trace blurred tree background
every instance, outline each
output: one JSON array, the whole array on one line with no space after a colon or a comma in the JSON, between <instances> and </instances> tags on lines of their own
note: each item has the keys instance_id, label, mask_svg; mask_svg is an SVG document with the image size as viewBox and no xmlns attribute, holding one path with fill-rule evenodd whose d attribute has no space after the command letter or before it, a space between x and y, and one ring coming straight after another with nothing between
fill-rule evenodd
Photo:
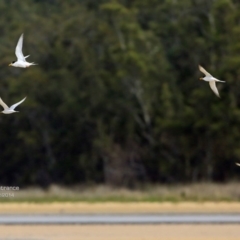
<instances>
[{"instance_id":1,"label":"blurred tree background","mask_svg":"<svg viewBox=\"0 0 240 240\"><path fill-rule=\"evenodd\" d=\"M33 0L17 1L1 0L0 5L0 53L0 96L9 106L27 96L26 101L18 107L20 112L13 115L0 115L1 136L0 141L0 183L24 186L35 185L46 187L53 183L66 185L79 184L103 184L132 187L145 183L170 183L208 181L227 181L239 179L239 170L234 163L240 160L240 18L240 2L235 0L165 0L161 1L153 0L67 0ZM11 68L6 66L15 59L14 49L21 33L25 33L23 49L24 56L30 54L29 60L40 64L28 69ZM217 98L206 83L198 80L202 75L197 68L199 63L215 76L228 82L218 85L221 99Z\"/></svg>"}]
</instances>

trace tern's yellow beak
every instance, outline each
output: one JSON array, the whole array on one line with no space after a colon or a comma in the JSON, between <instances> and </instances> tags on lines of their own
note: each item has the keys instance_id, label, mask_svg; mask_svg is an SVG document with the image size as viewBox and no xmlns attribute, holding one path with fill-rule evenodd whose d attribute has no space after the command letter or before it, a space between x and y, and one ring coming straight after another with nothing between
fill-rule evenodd
<instances>
[{"instance_id":1,"label":"tern's yellow beak","mask_svg":"<svg viewBox=\"0 0 240 240\"><path fill-rule=\"evenodd\" d=\"M11 63L7 66L12 66L12 63Z\"/></svg>"}]
</instances>

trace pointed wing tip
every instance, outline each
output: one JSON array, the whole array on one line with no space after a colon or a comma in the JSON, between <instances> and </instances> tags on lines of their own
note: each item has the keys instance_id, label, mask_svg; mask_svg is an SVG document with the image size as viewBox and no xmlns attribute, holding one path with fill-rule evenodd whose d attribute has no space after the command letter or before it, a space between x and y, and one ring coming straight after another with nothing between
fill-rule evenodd
<instances>
[{"instance_id":1,"label":"pointed wing tip","mask_svg":"<svg viewBox=\"0 0 240 240\"><path fill-rule=\"evenodd\" d=\"M213 91L217 97L221 99L220 94Z\"/></svg>"},{"instance_id":2,"label":"pointed wing tip","mask_svg":"<svg viewBox=\"0 0 240 240\"><path fill-rule=\"evenodd\" d=\"M200 71L206 75L207 73L205 69L200 65L198 65Z\"/></svg>"},{"instance_id":3,"label":"pointed wing tip","mask_svg":"<svg viewBox=\"0 0 240 240\"><path fill-rule=\"evenodd\" d=\"M240 163L236 163L238 162L234 163L238 166L240 166Z\"/></svg>"}]
</instances>

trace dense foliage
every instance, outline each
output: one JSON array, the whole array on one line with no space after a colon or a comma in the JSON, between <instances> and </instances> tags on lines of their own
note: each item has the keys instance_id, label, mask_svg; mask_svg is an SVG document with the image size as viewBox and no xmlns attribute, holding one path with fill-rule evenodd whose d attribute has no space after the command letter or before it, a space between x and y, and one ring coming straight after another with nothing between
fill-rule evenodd
<instances>
[{"instance_id":1,"label":"dense foliage","mask_svg":"<svg viewBox=\"0 0 240 240\"><path fill-rule=\"evenodd\" d=\"M1 20L0 25L0 80L0 95L4 101L10 105L27 96L26 101L18 107L19 113L0 116L1 135L0 139L1 153L0 183L24 186L35 185L47 186L52 183L65 184L102 183L127 186L131 187L141 183L167 182L226 181L238 178L240 171L235 165L235 161L240 161L240 38L240 2L233 0L159 0L96 0L33 0L17 1L1 0L0 5ZM30 54L29 60L40 64L25 70L6 66L15 59L14 49L19 37L24 32L24 55ZM206 83L198 80L202 75L197 68L199 63L219 79L226 80L226 84L218 84L221 98L217 98Z\"/></svg>"}]
</instances>

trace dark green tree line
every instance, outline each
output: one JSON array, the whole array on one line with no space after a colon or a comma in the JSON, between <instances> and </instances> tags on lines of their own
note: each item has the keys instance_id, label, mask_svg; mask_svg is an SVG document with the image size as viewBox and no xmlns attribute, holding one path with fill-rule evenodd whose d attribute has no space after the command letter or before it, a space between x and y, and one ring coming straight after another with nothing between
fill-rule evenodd
<instances>
[{"instance_id":1,"label":"dark green tree line","mask_svg":"<svg viewBox=\"0 0 240 240\"><path fill-rule=\"evenodd\" d=\"M20 113L12 115L4 115L0 116L1 136L0 140L1 152L0 182L4 184L35 185L47 186L52 183L63 184L104 183L119 186L134 186L139 183L165 183L204 181L226 181L238 178L239 173L234 161L240 161L240 145L239 76L239 48L240 17L239 2L232 0L187 0L183 1L165 0L160 2L155 0L148 1L144 0L132 1L116 0L94 1L90 0L68 1L41 1L27 0L23 2L5 0L0 3L1 20L0 25L1 36L0 41L1 58L0 63L0 95L5 102L11 104L27 95L27 100L19 107ZM7 68L8 63L15 59L14 51L18 38L24 32L23 53L32 55L28 58L40 65L27 69ZM203 65L209 72L228 82L218 85L221 96L220 100L212 93L207 83L198 81L201 74L198 70L198 64Z\"/></svg>"}]
</instances>

